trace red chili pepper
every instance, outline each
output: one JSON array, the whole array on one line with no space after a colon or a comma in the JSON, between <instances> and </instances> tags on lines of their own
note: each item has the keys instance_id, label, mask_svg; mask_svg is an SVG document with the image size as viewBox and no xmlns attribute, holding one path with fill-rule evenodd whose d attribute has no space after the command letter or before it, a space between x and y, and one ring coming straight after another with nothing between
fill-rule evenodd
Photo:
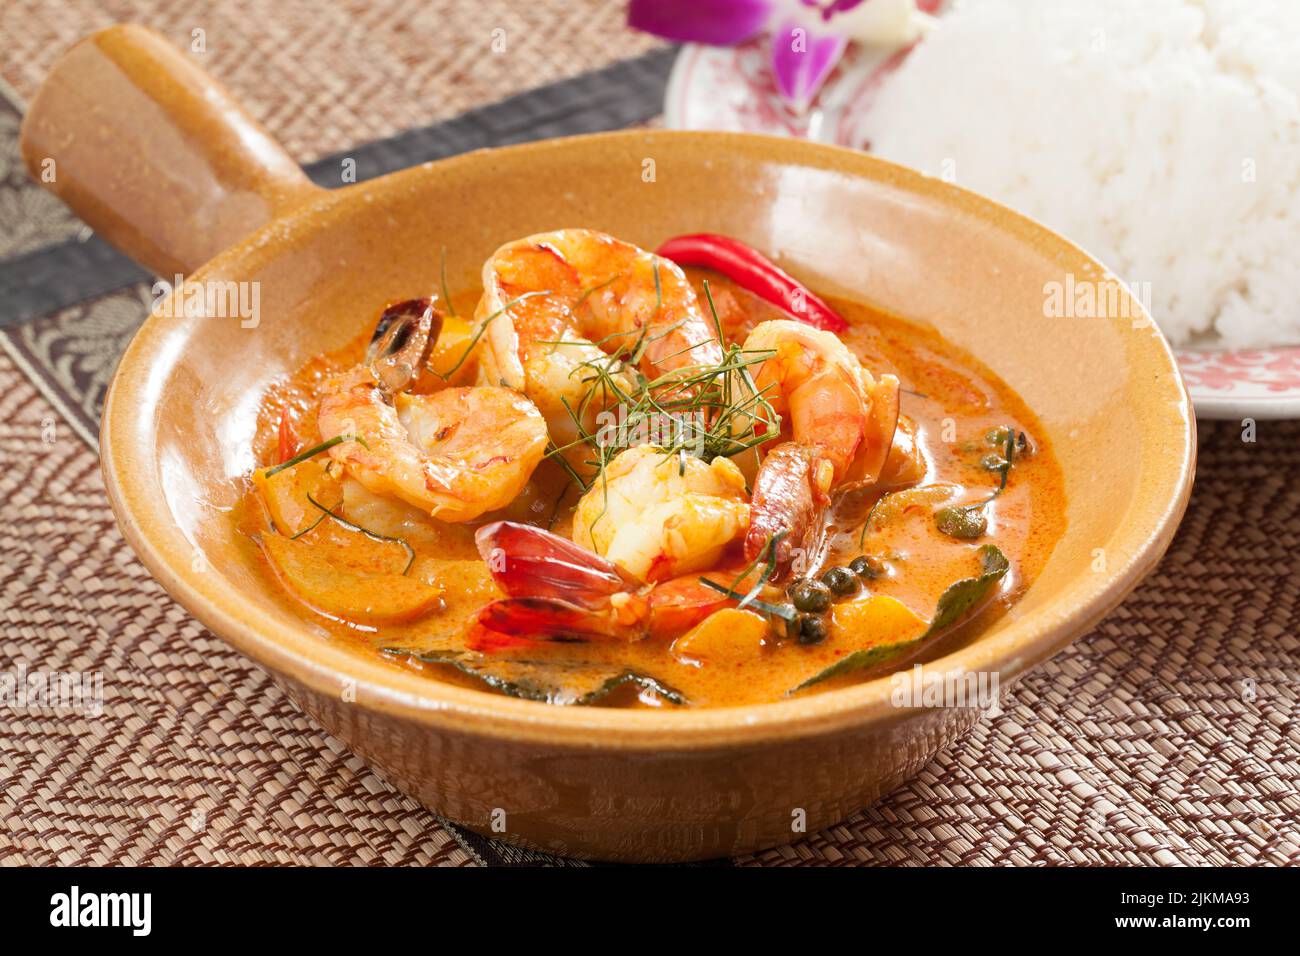
<instances>
[{"instance_id":1,"label":"red chili pepper","mask_svg":"<svg viewBox=\"0 0 1300 956\"><path fill-rule=\"evenodd\" d=\"M279 443L279 463L283 463L293 457L298 451L298 440L289 419L289 411L287 407L282 410L279 425L278 437Z\"/></svg>"},{"instance_id":2,"label":"red chili pepper","mask_svg":"<svg viewBox=\"0 0 1300 956\"><path fill-rule=\"evenodd\" d=\"M847 322L820 298L770 260L749 246L733 238L714 234L692 234L669 239L658 248L657 254L684 266L704 267L715 270L761 298L783 309L794 318L819 329L840 333L848 328Z\"/></svg>"}]
</instances>

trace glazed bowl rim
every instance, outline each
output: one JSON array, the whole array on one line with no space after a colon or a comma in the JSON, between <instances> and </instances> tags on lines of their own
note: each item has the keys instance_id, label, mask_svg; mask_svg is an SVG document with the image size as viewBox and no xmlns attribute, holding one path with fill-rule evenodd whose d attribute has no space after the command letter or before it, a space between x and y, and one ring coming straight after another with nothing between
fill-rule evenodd
<instances>
[{"instance_id":1,"label":"glazed bowl rim","mask_svg":"<svg viewBox=\"0 0 1300 956\"><path fill-rule=\"evenodd\" d=\"M272 672L328 695L354 689L354 706L457 733L579 748L660 751L758 744L904 719L908 711L892 705L889 675L841 688L759 704L713 708L649 710L551 705L449 684L323 640L307 626L259 618L255 604L222 577L193 568L193 546L173 518L165 500L154 500L143 492L150 475L158 469L156 411L142 396L160 384L167 367L154 363L167 336L169 320L155 313L142 324L119 363L105 400L101 431L101 459L107 492L122 533L151 573L175 599L215 634ZM718 149L760 154L767 161L824 169L866 178L937 200L1032 243L1087 260L1108 276L1108 271L1078 247L1034 221L984 197L876 157L835 146L743 133L633 130L553 139L462 154L322 194L291 214L260 228L195 271L189 280L200 283L208 273L243 274L275 260L296 236L310 236L362 211L365 194L403 188L411 177L454 174L490 157L531 159L611 140L709 140ZM1056 599L925 665L932 670L996 671L1004 684L1074 640L1116 606L1157 563L1173 536L1190 495L1195 455L1195 419L1171 350L1152 321L1144 328L1126 327L1124 335L1150 335L1159 346L1154 358L1171 376L1146 375L1156 399L1168 401L1170 421L1182 420L1181 447L1162 456L1168 465L1165 476L1145 476L1148 483L1164 481L1167 492L1152 525L1138 526L1130 514L1112 535L1125 559L1076 587L1077 600L1067 609Z\"/></svg>"}]
</instances>

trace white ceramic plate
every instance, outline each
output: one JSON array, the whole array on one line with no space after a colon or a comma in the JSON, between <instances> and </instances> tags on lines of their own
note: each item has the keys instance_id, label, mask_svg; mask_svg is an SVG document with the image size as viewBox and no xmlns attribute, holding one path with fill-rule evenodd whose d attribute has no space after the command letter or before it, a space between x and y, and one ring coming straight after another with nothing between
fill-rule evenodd
<instances>
[{"instance_id":1,"label":"white ceramic plate","mask_svg":"<svg viewBox=\"0 0 1300 956\"><path fill-rule=\"evenodd\" d=\"M788 107L778 93L769 64L766 38L759 39L730 48L686 45L679 55L670 78L665 101L665 121L668 128L740 131L799 137L856 148L870 147L860 127L875 90L908 51L850 49L806 114L800 115ZM1177 350L1178 359L1198 417L1206 419L1273 419L1300 418L1300 346L1247 350Z\"/></svg>"}]
</instances>

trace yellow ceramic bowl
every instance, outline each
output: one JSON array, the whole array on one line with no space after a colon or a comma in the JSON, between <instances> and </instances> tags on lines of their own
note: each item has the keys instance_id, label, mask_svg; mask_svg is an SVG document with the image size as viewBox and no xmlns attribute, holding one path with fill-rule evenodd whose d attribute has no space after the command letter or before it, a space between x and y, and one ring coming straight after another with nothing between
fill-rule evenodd
<instances>
[{"instance_id":1,"label":"yellow ceramic bowl","mask_svg":"<svg viewBox=\"0 0 1300 956\"><path fill-rule=\"evenodd\" d=\"M199 621L267 668L298 703L390 780L440 814L491 835L561 853L627 860L682 860L751 851L798 837L792 822L805 817L809 831L842 820L911 776L979 719L975 710L892 707L888 678L825 693L746 708L664 712L552 707L443 684L355 653L284 609L261 573L241 557L228 511L253 463L249 448L260 394L311 355L351 340L385 302L435 289L443 246L453 288L472 288L483 259L504 240L558 227L591 226L649 247L674 234L708 230L734 235L772 254L818 290L855 297L929 325L981 358L1035 409L1064 469L1069 527L1037 580L1013 609L975 639L932 663L938 669L997 673L1003 686L1080 635L1118 603L1159 560L1184 509L1193 475L1194 419L1170 350L1127 291L1103 318L1045 318L1046 283L1107 277L1101 266L1068 241L986 199L859 153L795 141L729 134L625 132L545 142L465 155L326 193L311 186L271 140L216 87L155 37L137 28L116 28L88 39L65 56L33 104L23 131L28 166L54 156L59 172L54 188L103 234L164 274L186 270L194 283L258 283L258 326L205 313L148 319L120 364L103 414L103 475L122 531L153 574Z\"/></svg>"}]
</instances>

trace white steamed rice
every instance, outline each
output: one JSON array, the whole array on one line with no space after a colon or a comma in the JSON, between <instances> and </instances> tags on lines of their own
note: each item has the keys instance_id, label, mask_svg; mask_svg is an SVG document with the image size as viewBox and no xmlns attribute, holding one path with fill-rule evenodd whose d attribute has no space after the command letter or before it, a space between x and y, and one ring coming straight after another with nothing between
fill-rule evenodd
<instances>
[{"instance_id":1,"label":"white steamed rice","mask_svg":"<svg viewBox=\"0 0 1300 956\"><path fill-rule=\"evenodd\" d=\"M1171 341L1247 347L1300 342L1300 0L968 0L956 3L881 91L871 108L865 132L875 153L974 189L1035 217L1093 253L1122 279L1146 289L1153 314Z\"/></svg>"}]
</instances>

